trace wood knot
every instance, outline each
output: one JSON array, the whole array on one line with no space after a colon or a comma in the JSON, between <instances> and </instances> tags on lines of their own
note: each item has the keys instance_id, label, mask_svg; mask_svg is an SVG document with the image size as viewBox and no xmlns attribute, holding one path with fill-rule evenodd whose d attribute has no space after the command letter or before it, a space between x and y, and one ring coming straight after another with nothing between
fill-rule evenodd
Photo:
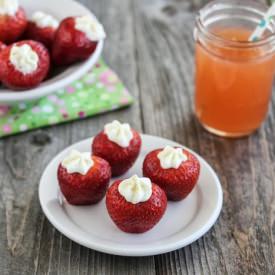
<instances>
[{"instance_id":1,"label":"wood knot","mask_svg":"<svg viewBox=\"0 0 275 275\"><path fill-rule=\"evenodd\" d=\"M177 12L177 10L175 6L169 5L165 5L167 6L162 7L162 12L169 16L174 16Z\"/></svg>"},{"instance_id":2,"label":"wood knot","mask_svg":"<svg viewBox=\"0 0 275 275\"><path fill-rule=\"evenodd\" d=\"M50 143L51 143L52 139L51 138L47 133L41 131L36 133L32 136L31 140L31 144L38 146L44 146Z\"/></svg>"}]
</instances>

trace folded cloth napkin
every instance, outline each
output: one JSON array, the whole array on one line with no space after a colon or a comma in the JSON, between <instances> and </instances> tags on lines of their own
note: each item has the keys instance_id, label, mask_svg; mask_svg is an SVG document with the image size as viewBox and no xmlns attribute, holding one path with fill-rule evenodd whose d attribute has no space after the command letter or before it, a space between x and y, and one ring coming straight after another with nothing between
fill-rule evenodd
<instances>
[{"instance_id":1,"label":"folded cloth napkin","mask_svg":"<svg viewBox=\"0 0 275 275\"><path fill-rule=\"evenodd\" d=\"M22 102L12 106L0 105L0 137L11 135L30 130L74 120L81 119L101 113L117 109L129 105L133 102L133 98L115 73L101 60L96 64L92 70L79 80L67 87L38 100L30 102Z\"/></svg>"}]
</instances>

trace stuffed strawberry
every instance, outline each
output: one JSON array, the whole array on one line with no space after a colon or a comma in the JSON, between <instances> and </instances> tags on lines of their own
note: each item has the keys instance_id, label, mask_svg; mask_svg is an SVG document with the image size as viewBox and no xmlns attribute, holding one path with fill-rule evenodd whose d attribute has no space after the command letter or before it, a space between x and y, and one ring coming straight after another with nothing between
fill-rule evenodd
<instances>
[{"instance_id":1,"label":"stuffed strawberry","mask_svg":"<svg viewBox=\"0 0 275 275\"><path fill-rule=\"evenodd\" d=\"M10 88L15 90L19 90L28 89L36 86L42 82L46 77L48 73L50 65L50 57L48 51L41 43L29 40L21 41L22 42L15 43L8 47L3 50L0 54L0 78L4 85Z\"/></svg>"},{"instance_id":2,"label":"stuffed strawberry","mask_svg":"<svg viewBox=\"0 0 275 275\"><path fill-rule=\"evenodd\" d=\"M163 149L154 150L147 155L144 161L143 166L143 175L151 179L155 183L159 185L166 193L168 200L178 201L184 199L193 189L198 180L200 172L200 164L198 160L194 155L187 151L181 148L175 148L168 146Z\"/></svg>"},{"instance_id":3,"label":"stuffed strawberry","mask_svg":"<svg viewBox=\"0 0 275 275\"><path fill-rule=\"evenodd\" d=\"M23 34L25 30L27 25L27 21L25 13L22 7L19 6L18 0L1 0L0 3L0 41L1 41L8 44L14 42Z\"/></svg>"},{"instance_id":4,"label":"stuffed strawberry","mask_svg":"<svg viewBox=\"0 0 275 275\"><path fill-rule=\"evenodd\" d=\"M53 60L56 65L69 65L73 63L87 59L95 50L97 46L98 41L102 40L106 36L102 25L94 18L87 15L88 16L70 17L65 19L61 22L56 34L53 47L52 54Z\"/></svg>"},{"instance_id":5,"label":"stuffed strawberry","mask_svg":"<svg viewBox=\"0 0 275 275\"><path fill-rule=\"evenodd\" d=\"M104 130L97 135L94 139L92 145L92 150L94 155L101 157L108 161L112 169L112 176L117 176L121 175L125 173L132 167L136 160L140 152L142 140L138 132L130 128L129 124L122 124L116 120L111 123L105 125Z\"/></svg>"},{"instance_id":6,"label":"stuffed strawberry","mask_svg":"<svg viewBox=\"0 0 275 275\"><path fill-rule=\"evenodd\" d=\"M38 12L33 13L31 21L28 22L28 26L25 35L27 39L31 39L40 42L45 45L48 49L51 49L52 47L53 42L55 34L59 24L58 20L56 19L52 16L48 14L38 11Z\"/></svg>"},{"instance_id":7,"label":"stuffed strawberry","mask_svg":"<svg viewBox=\"0 0 275 275\"><path fill-rule=\"evenodd\" d=\"M57 176L58 174L58 180L61 191L66 199L70 204L77 205L87 205L94 204L100 201L105 195L111 176L111 170L109 164L104 160L98 157L90 155L92 153L81 153L77 150L73 150L62 162L59 166Z\"/></svg>"},{"instance_id":8,"label":"stuffed strawberry","mask_svg":"<svg viewBox=\"0 0 275 275\"><path fill-rule=\"evenodd\" d=\"M118 180L114 182L112 186L108 189L106 197L106 204L109 215L118 228L125 232L132 233L142 233L147 231L154 227L160 220L164 214L167 206L167 198L164 191L160 187L153 183L147 178L139 178L136 175L126 180Z\"/></svg>"}]
</instances>

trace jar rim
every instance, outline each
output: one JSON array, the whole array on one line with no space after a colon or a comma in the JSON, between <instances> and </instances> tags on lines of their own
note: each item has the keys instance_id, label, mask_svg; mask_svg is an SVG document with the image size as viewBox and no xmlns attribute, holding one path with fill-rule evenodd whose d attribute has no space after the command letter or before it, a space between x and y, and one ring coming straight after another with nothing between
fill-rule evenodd
<instances>
[{"instance_id":1,"label":"jar rim","mask_svg":"<svg viewBox=\"0 0 275 275\"><path fill-rule=\"evenodd\" d=\"M218 0L214 0L209 3L202 8L199 12L196 18L196 25L199 30L206 36L210 39L212 39L216 42L220 44L226 45L227 47L240 48L251 48L263 46L267 44L275 42L275 31L264 37L262 37L258 40L254 41L236 41L228 39L225 38L218 35L214 32L206 28L208 27L203 23L202 19L203 15L203 11L208 8L212 5L219 4L217 5L222 5L222 1ZM254 2L250 1L246 1L247 3L251 3L255 4L259 7L260 6L264 9L268 10L268 6L262 3ZM243 4L237 3L237 1L231 0L231 1L227 3L232 6L233 3L233 6L235 1L237 5L238 4L238 8L242 8L247 9L247 6L243 5ZM257 12L263 16L264 16L264 12L257 10ZM223 5L226 6L226 4Z\"/></svg>"}]
</instances>

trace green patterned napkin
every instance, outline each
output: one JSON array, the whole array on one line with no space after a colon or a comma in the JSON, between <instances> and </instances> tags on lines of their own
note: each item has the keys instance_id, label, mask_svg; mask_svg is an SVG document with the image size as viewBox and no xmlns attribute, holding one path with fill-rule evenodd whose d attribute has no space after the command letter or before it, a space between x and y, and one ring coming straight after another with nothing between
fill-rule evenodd
<instances>
[{"instance_id":1,"label":"green patterned napkin","mask_svg":"<svg viewBox=\"0 0 275 275\"><path fill-rule=\"evenodd\" d=\"M11 135L46 126L84 118L97 114L117 109L131 104L133 99L116 74L101 60L93 69L81 79L73 83L69 86L34 102L21 103L11 106L0 106L0 137Z\"/></svg>"}]
</instances>

